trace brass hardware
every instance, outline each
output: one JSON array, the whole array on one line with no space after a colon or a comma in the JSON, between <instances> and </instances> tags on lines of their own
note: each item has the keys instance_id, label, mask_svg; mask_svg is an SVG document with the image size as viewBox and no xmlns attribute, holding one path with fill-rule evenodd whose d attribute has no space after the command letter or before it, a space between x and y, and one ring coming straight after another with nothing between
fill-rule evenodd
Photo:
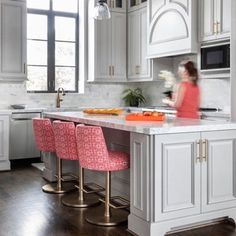
<instances>
[{"instance_id":1,"label":"brass hardware","mask_svg":"<svg viewBox=\"0 0 236 236\"><path fill-rule=\"evenodd\" d=\"M60 96L60 91L62 94L62 96L65 96L65 92L63 88L61 87L59 87L57 91L56 103L56 107L59 108L60 108L60 104L63 100Z\"/></svg>"},{"instance_id":2,"label":"brass hardware","mask_svg":"<svg viewBox=\"0 0 236 236\"><path fill-rule=\"evenodd\" d=\"M68 195L63 197L62 200L63 205L70 206L68 207L85 208L90 207L98 205L100 203L96 195L90 194L86 195L86 198L84 198L84 170L81 166L80 168L79 179L79 186L74 186L79 189L79 196L78 193L72 195Z\"/></svg>"},{"instance_id":3,"label":"brass hardware","mask_svg":"<svg viewBox=\"0 0 236 236\"><path fill-rule=\"evenodd\" d=\"M109 76L111 76L111 66L109 66Z\"/></svg>"},{"instance_id":4,"label":"brass hardware","mask_svg":"<svg viewBox=\"0 0 236 236\"><path fill-rule=\"evenodd\" d=\"M24 63L24 74L26 74L26 63Z\"/></svg>"},{"instance_id":5,"label":"brass hardware","mask_svg":"<svg viewBox=\"0 0 236 236\"><path fill-rule=\"evenodd\" d=\"M95 183L87 183L83 186L86 187L83 189L84 193L89 194L93 193L97 193L105 191L105 190L106 189L101 186ZM85 188L90 189L92 190L86 190ZM91 187L93 186L96 188Z\"/></svg>"},{"instance_id":6,"label":"brass hardware","mask_svg":"<svg viewBox=\"0 0 236 236\"><path fill-rule=\"evenodd\" d=\"M74 184L70 183L63 183L62 185L62 163L61 159L57 158L57 183L52 184L48 184L42 187L42 190L47 193L52 193L59 194L68 192L76 190Z\"/></svg>"},{"instance_id":7,"label":"brass hardware","mask_svg":"<svg viewBox=\"0 0 236 236\"><path fill-rule=\"evenodd\" d=\"M217 24L218 23L214 22L213 27L213 32L216 36L217 32Z\"/></svg>"},{"instance_id":8,"label":"brass hardware","mask_svg":"<svg viewBox=\"0 0 236 236\"><path fill-rule=\"evenodd\" d=\"M197 142L197 161L201 162L202 161L201 154L202 156L202 151L201 140L200 140L198 141Z\"/></svg>"},{"instance_id":9,"label":"brass hardware","mask_svg":"<svg viewBox=\"0 0 236 236\"><path fill-rule=\"evenodd\" d=\"M217 24L217 34L221 33L220 32L220 22L217 21L216 26Z\"/></svg>"},{"instance_id":10,"label":"brass hardware","mask_svg":"<svg viewBox=\"0 0 236 236\"><path fill-rule=\"evenodd\" d=\"M115 71L115 67L113 65L112 67L112 76L114 76Z\"/></svg>"},{"instance_id":11,"label":"brass hardware","mask_svg":"<svg viewBox=\"0 0 236 236\"><path fill-rule=\"evenodd\" d=\"M115 226L123 223L127 221L128 213L129 215L128 211L123 210L119 209L114 210L110 208L111 203L110 205L111 181L111 172L108 171L106 174L106 189L105 200L106 201L102 200L105 204L104 214L101 214L100 209L98 209L90 210L87 215L86 219L89 223L101 226Z\"/></svg>"},{"instance_id":12,"label":"brass hardware","mask_svg":"<svg viewBox=\"0 0 236 236\"><path fill-rule=\"evenodd\" d=\"M122 197L118 196L114 196L109 199L113 202L114 202L114 204L110 202L109 206L113 208L114 209L122 209L129 208L130 206L130 202L126 199ZM102 202L105 203L105 200L103 199L98 199ZM120 203L119 203L115 200L120 200L118 201L123 202L121 203ZM123 203L125 203L123 204L122 203Z\"/></svg>"},{"instance_id":13,"label":"brass hardware","mask_svg":"<svg viewBox=\"0 0 236 236\"><path fill-rule=\"evenodd\" d=\"M135 70L136 75L139 75L140 73L140 66L138 65L136 65Z\"/></svg>"},{"instance_id":14,"label":"brass hardware","mask_svg":"<svg viewBox=\"0 0 236 236\"><path fill-rule=\"evenodd\" d=\"M206 140L202 140L202 160L207 161L208 157L208 140L204 139Z\"/></svg>"}]
</instances>

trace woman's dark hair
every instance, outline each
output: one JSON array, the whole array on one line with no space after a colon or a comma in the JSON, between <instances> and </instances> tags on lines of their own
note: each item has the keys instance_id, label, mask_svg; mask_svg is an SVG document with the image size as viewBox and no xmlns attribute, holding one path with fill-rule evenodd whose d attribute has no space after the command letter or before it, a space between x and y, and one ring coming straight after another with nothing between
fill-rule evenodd
<instances>
[{"instance_id":1,"label":"woman's dark hair","mask_svg":"<svg viewBox=\"0 0 236 236\"><path fill-rule=\"evenodd\" d=\"M181 64L185 69L188 73L189 75L192 79L193 84L196 85L197 85L199 78L198 70L197 69L194 62L190 61L186 61L188 62L185 62Z\"/></svg>"}]
</instances>

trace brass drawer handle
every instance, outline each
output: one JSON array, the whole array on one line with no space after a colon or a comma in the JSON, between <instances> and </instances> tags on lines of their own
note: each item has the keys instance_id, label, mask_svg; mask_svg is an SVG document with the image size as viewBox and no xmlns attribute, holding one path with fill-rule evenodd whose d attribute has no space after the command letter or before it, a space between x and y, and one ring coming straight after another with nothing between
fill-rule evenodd
<instances>
[{"instance_id":1,"label":"brass drawer handle","mask_svg":"<svg viewBox=\"0 0 236 236\"><path fill-rule=\"evenodd\" d=\"M202 162L202 149L201 140L197 141L196 145L197 143L197 156L196 160L200 162Z\"/></svg>"},{"instance_id":2,"label":"brass drawer handle","mask_svg":"<svg viewBox=\"0 0 236 236\"><path fill-rule=\"evenodd\" d=\"M202 159L207 162L208 156L208 140L204 139L206 140L202 140Z\"/></svg>"}]
</instances>

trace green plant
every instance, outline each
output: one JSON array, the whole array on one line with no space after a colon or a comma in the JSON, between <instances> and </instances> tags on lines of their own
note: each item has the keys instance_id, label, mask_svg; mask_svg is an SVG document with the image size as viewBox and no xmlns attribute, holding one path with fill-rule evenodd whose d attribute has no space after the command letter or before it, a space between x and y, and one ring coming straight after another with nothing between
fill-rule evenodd
<instances>
[{"instance_id":1,"label":"green plant","mask_svg":"<svg viewBox=\"0 0 236 236\"><path fill-rule=\"evenodd\" d=\"M137 107L141 104L144 104L146 101L145 97L144 97L141 89L139 88L135 88L137 89L127 89L123 91L124 96L123 99L125 103L126 106L130 106Z\"/></svg>"}]
</instances>

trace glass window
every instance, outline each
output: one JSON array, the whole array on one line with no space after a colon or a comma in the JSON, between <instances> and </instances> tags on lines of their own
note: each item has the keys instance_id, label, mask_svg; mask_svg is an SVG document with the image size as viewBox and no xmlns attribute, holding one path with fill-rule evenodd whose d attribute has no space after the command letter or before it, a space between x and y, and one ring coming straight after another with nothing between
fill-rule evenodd
<instances>
[{"instance_id":1,"label":"glass window","mask_svg":"<svg viewBox=\"0 0 236 236\"><path fill-rule=\"evenodd\" d=\"M76 19L72 18L64 17L55 17L55 38L56 40L65 41L71 41L75 42L76 40Z\"/></svg>"},{"instance_id":2,"label":"glass window","mask_svg":"<svg viewBox=\"0 0 236 236\"><path fill-rule=\"evenodd\" d=\"M27 81L27 89L33 91L47 91L47 67L33 66L28 66L28 71L27 71L29 79L29 81Z\"/></svg>"},{"instance_id":3,"label":"glass window","mask_svg":"<svg viewBox=\"0 0 236 236\"><path fill-rule=\"evenodd\" d=\"M63 87L65 90L69 91L73 91L75 87L75 79L74 79L76 75L75 67L56 67L55 70L55 87L56 91L59 87Z\"/></svg>"},{"instance_id":4,"label":"glass window","mask_svg":"<svg viewBox=\"0 0 236 236\"><path fill-rule=\"evenodd\" d=\"M64 12L77 13L78 11L78 4L77 0L53 0L53 10L56 11Z\"/></svg>"},{"instance_id":5,"label":"glass window","mask_svg":"<svg viewBox=\"0 0 236 236\"><path fill-rule=\"evenodd\" d=\"M43 15L32 14L28 14L27 17L27 38L30 39L40 39L47 40L47 33L48 35L47 29L48 31L47 26L48 22L47 21L47 16Z\"/></svg>"},{"instance_id":6,"label":"glass window","mask_svg":"<svg viewBox=\"0 0 236 236\"><path fill-rule=\"evenodd\" d=\"M27 0L27 8L36 9L45 10L49 10L50 8L50 0Z\"/></svg>"},{"instance_id":7,"label":"glass window","mask_svg":"<svg viewBox=\"0 0 236 236\"><path fill-rule=\"evenodd\" d=\"M74 92L78 92L78 67L76 58L78 58L78 38L76 34L78 26L78 15L76 14L78 5L76 0L28 0L27 3L28 8L27 21L27 63L28 67L27 70L28 74L27 89L28 91L39 92L55 92L59 87L63 87L67 91Z\"/></svg>"},{"instance_id":8,"label":"glass window","mask_svg":"<svg viewBox=\"0 0 236 236\"><path fill-rule=\"evenodd\" d=\"M46 41L42 41L28 40L27 43L27 61L29 65L47 65L47 43Z\"/></svg>"}]
</instances>

